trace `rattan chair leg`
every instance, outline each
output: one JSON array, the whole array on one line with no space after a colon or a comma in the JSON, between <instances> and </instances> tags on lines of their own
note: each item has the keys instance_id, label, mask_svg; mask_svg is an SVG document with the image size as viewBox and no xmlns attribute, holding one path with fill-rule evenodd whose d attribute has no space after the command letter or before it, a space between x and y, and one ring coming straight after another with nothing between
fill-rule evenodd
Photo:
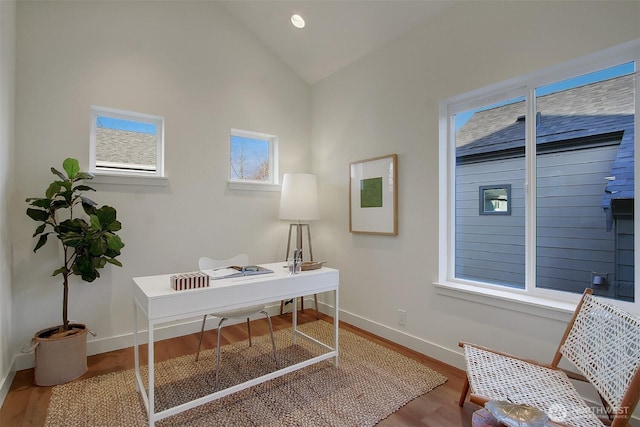
<instances>
[{"instance_id":1,"label":"rattan chair leg","mask_svg":"<svg viewBox=\"0 0 640 427\"><path fill-rule=\"evenodd\" d=\"M467 376L465 374L465 381L461 391L461 393L458 404L461 407L463 407L464 403L469 392L470 386L470 384Z\"/></svg>"}]
</instances>

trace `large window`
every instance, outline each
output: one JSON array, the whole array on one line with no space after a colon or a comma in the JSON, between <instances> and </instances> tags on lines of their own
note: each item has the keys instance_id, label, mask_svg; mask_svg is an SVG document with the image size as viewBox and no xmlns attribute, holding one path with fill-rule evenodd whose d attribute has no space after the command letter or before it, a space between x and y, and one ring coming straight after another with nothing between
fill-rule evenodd
<instances>
[{"instance_id":1,"label":"large window","mask_svg":"<svg viewBox=\"0 0 640 427\"><path fill-rule=\"evenodd\" d=\"M109 174L139 176L149 176L164 177L163 143L164 121L163 117L103 107L91 106L90 172L100 174Z\"/></svg>"},{"instance_id":2,"label":"large window","mask_svg":"<svg viewBox=\"0 0 640 427\"><path fill-rule=\"evenodd\" d=\"M441 220L441 282L462 284L488 290L494 289L571 301L587 287L593 288L596 294L636 304L640 293L636 290L634 262L636 249L634 208L635 142L636 111L638 102L635 92L640 43L635 43L448 100L441 104L441 201L446 201L447 211Z\"/></svg>"}]
</instances>

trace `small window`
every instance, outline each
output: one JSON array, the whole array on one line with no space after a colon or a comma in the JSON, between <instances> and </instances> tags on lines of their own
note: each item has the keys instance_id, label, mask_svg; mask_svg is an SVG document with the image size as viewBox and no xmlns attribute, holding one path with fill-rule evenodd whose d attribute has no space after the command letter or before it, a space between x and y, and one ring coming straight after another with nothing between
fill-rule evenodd
<instances>
[{"instance_id":1,"label":"small window","mask_svg":"<svg viewBox=\"0 0 640 427\"><path fill-rule=\"evenodd\" d=\"M229 177L230 181L235 182L261 183L268 184L277 184L278 175L277 166L277 137L273 135L241 130L232 129L230 139L230 173Z\"/></svg>"},{"instance_id":2,"label":"small window","mask_svg":"<svg viewBox=\"0 0 640 427\"><path fill-rule=\"evenodd\" d=\"M164 177L163 157L164 147L163 143L164 117L103 107L91 106L91 115L90 171L94 173L140 176L153 176Z\"/></svg>"},{"instance_id":3,"label":"small window","mask_svg":"<svg viewBox=\"0 0 640 427\"><path fill-rule=\"evenodd\" d=\"M481 186L479 189L479 195L480 199L479 206L479 211L480 215L511 215L511 206L510 202L511 198L511 185L500 185L498 186Z\"/></svg>"}]
</instances>

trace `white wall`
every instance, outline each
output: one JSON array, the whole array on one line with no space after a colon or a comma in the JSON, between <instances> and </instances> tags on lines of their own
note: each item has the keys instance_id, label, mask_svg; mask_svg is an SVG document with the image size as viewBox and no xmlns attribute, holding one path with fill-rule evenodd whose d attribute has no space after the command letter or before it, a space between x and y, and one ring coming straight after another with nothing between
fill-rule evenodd
<instances>
[{"instance_id":1,"label":"white wall","mask_svg":"<svg viewBox=\"0 0 640 427\"><path fill-rule=\"evenodd\" d=\"M16 5L15 1L0 1L0 403L4 399L13 377L12 365L14 354L11 347L11 338L13 334L12 321L11 262L11 249L9 232L10 228L9 223L10 208L12 197L11 187L13 182L12 176L14 171L12 159L14 140L14 113L15 21Z\"/></svg>"},{"instance_id":2,"label":"white wall","mask_svg":"<svg viewBox=\"0 0 640 427\"><path fill-rule=\"evenodd\" d=\"M321 183L320 196L323 201L317 241L322 244L330 265L338 267L341 272L340 306L345 320L460 367L464 365L457 343L466 340L549 361L566 325L567 315L555 314L556 320L439 294L432 283L438 279L438 105L441 100L640 37L640 2L488 2L460 3L437 17L313 86L312 145L313 169ZM350 162L397 152L399 159L399 235L395 237L357 235L348 233L348 170ZM397 323L397 309L407 310L407 324L403 327Z\"/></svg>"},{"instance_id":3,"label":"white wall","mask_svg":"<svg viewBox=\"0 0 640 427\"><path fill-rule=\"evenodd\" d=\"M33 223L25 214L25 197L42 195L54 177L49 170L52 165L60 168L64 157L77 157L84 168L88 167L90 111L91 104L165 116L165 166L169 181L169 187L96 185L95 202L115 206L123 226L123 268L108 266L94 284L74 283L71 291L70 318L82 321L99 335L89 342L88 352L93 353L131 344L132 318L131 277L196 270L198 256L228 257L246 251L253 262L272 262L284 257L287 228L278 218L279 192L230 191L227 187L230 128L238 128L279 135L281 172L307 172L310 168L310 88L215 2L128 2L96 1L86 2L18 1L17 14L15 201L11 209L14 252L13 339L12 351L18 353L37 330L61 323L61 279L49 277L60 261L55 245L49 244L34 254ZM22 357L17 365L19 369L30 365L31 359Z\"/></svg>"},{"instance_id":4,"label":"white wall","mask_svg":"<svg viewBox=\"0 0 640 427\"><path fill-rule=\"evenodd\" d=\"M24 197L41 194L52 176L47 170L71 155L88 164L89 104L95 104L166 116L166 153L170 187L162 189L99 186L96 201L117 206L125 243L122 268L107 268L97 284L74 284L71 316L83 321L100 334L88 347L98 352L131 333L131 276L195 269L196 258L204 253L214 256L247 250L255 262L275 261L284 252L286 229L277 219L278 193L237 192L226 189L228 132L231 126L280 135L281 173L314 170L320 182L321 220L314 227L314 244L318 257L341 269L341 306L345 320L461 367L457 340L466 339L543 359L550 357L565 325L561 322L437 294L432 284L437 278L438 204L438 104L439 100L640 37L640 2L464 2L312 87L312 95L308 87L214 2L35 2L24 0L17 5L15 196L10 208L13 250L13 316L8 320L0 312L0 333L8 321L15 332L9 355L19 352L37 329L60 322L60 284L49 275L56 265L53 245L33 254L32 223L25 215ZM391 153L399 154L399 237L382 237L348 234L348 162ZM397 325L396 309L407 310L407 326Z\"/></svg>"}]
</instances>

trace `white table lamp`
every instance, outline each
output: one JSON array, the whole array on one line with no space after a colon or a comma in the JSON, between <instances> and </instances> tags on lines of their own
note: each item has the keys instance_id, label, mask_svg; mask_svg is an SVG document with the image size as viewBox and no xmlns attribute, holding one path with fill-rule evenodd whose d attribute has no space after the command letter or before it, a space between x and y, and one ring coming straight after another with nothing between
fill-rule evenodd
<instances>
[{"instance_id":1,"label":"white table lamp","mask_svg":"<svg viewBox=\"0 0 640 427\"><path fill-rule=\"evenodd\" d=\"M302 228L306 226L307 230L310 261L313 261L313 259L309 221L319 219L319 213L317 187L317 183L315 175L309 174L284 174L280 203L279 218L283 220L295 221L295 223L291 223L289 229L286 258L290 257L290 244L292 229L296 227L296 249L302 250Z\"/></svg>"}]
</instances>

